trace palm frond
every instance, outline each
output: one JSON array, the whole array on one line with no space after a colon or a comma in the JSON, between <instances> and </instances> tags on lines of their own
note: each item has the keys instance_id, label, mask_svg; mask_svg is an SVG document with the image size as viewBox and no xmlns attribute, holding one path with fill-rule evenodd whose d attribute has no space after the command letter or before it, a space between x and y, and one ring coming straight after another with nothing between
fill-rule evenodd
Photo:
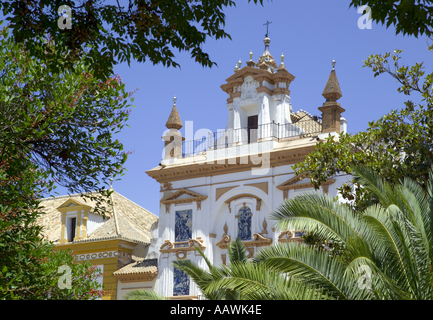
<instances>
[{"instance_id":1,"label":"palm frond","mask_svg":"<svg viewBox=\"0 0 433 320\"><path fill-rule=\"evenodd\" d=\"M160 295L153 291L149 290L145 290L139 289L141 290L134 290L127 293L124 297L127 300L167 300L167 298L161 295Z\"/></svg>"},{"instance_id":2,"label":"palm frond","mask_svg":"<svg viewBox=\"0 0 433 320\"><path fill-rule=\"evenodd\" d=\"M299 283L283 274L278 271L272 270L264 266L251 263L244 263L236 262L225 268L227 276L216 277L213 282L206 285L205 292L212 292L223 289L228 289L239 293L238 297L243 300L298 300L323 299L324 295L320 290L308 287L304 284Z\"/></svg>"},{"instance_id":3,"label":"palm frond","mask_svg":"<svg viewBox=\"0 0 433 320\"><path fill-rule=\"evenodd\" d=\"M245 246L240 238L237 238L234 240L229 244L227 249L228 251L229 260L231 263L238 262L246 263L248 259L248 254Z\"/></svg>"},{"instance_id":4,"label":"palm frond","mask_svg":"<svg viewBox=\"0 0 433 320\"><path fill-rule=\"evenodd\" d=\"M326 252L307 246L294 243L289 244L280 244L265 248L256 254L254 261L259 264L288 275L295 278L309 286L322 290L332 297L340 299L367 299L372 297L368 291L361 292L353 286L357 279L349 275L345 275L346 265L337 258L331 256Z\"/></svg>"},{"instance_id":5,"label":"palm frond","mask_svg":"<svg viewBox=\"0 0 433 320\"><path fill-rule=\"evenodd\" d=\"M333 198L326 196L322 196L315 193L313 194L305 194L304 196L286 200L278 209L271 214L271 219L277 220L276 226L280 229L305 230L308 232L313 232L320 238L342 242L346 242L350 238L361 238L357 231L360 222L356 214L349 208L336 203Z\"/></svg>"}]
</instances>

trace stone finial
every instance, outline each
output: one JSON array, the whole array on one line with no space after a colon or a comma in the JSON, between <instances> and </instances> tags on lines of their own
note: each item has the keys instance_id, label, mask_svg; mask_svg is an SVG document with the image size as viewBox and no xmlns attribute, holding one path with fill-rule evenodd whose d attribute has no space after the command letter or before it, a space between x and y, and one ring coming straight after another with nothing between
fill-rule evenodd
<instances>
[{"instance_id":1,"label":"stone finial","mask_svg":"<svg viewBox=\"0 0 433 320\"><path fill-rule=\"evenodd\" d=\"M324 90L322 94L325 97L326 101L336 101L342 97L342 95L338 80L336 75L335 68L335 60L332 61L333 68L327 82Z\"/></svg>"},{"instance_id":2,"label":"stone finial","mask_svg":"<svg viewBox=\"0 0 433 320\"><path fill-rule=\"evenodd\" d=\"M281 63L279 67L278 66L277 71L287 71L287 70L284 63L284 59L285 57L283 53L281 56Z\"/></svg>"},{"instance_id":3,"label":"stone finial","mask_svg":"<svg viewBox=\"0 0 433 320\"><path fill-rule=\"evenodd\" d=\"M177 110L176 103L177 99L175 96L173 99L174 104L172 110L168 119L166 123L166 127L169 129L176 129L178 130L182 128L183 127L182 122L180 118L179 114Z\"/></svg>"},{"instance_id":4,"label":"stone finial","mask_svg":"<svg viewBox=\"0 0 433 320\"><path fill-rule=\"evenodd\" d=\"M255 67L256 64L255 63L252 59L253 57L253 53L251 50L249 54L250 60L246 62L247 66L250 67Z\"/></svg>"}]
</instances>

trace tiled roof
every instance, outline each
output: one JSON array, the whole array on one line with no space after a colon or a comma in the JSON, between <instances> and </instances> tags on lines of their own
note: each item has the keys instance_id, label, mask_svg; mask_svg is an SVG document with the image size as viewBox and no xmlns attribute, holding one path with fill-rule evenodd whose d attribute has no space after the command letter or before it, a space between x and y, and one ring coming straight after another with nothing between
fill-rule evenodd
<instances>
[{"instance_id":1,"label":"tiled roof","mask_svg":"<svg viewBox=\"0 0 433 320\"><path fill-rule=\"evenodd\" d=\"M142 243L150 243L151 236L150 231L151 227L158 219L158 217L115 191L111 194L113 206L107 206L105 212L106 220L85 239L78 240L73 243L113 239L122 239ZM85 200L80 194L42 199L41 203L42 211L46 212L38 218L37 223L44 227L43 234L50 240L56 242L60 240L61 226L61 213L56 209L70 199L89 206L94 206L94 201Z\"/></svg>"},{"instance_id":2,"label":"tiled roof","mask_svg":"<svg viewBox=\"0 0 433 320\"><path fill-rule=\"evenodd\" d=\"M151 259L147 260L138 258L137 257L133 257L133 262L114 272L114 275L120 275L141 274L156 275L158 271L157 264L157 259Z\"/></svg>"},{"instance_id":3,"label":"tiled roof","mask_svg":"<svg viewBox=\"0 0 433 320\"><path fill-rule=\"evenodd\" d=\"M178 112L177 109L176 105L173 105L173 107L169 117L166 123L166 127L169 129L177 129L177 130L181 129L183 125Z\"/></svg>"},{"instance_id":4,"label":"tiled roof","mask_svg":"<svg viewBox=\"0 0 433 320\"><path fill-rule=\"evenodd\" d=\"M329 77L324 90L322 94L327 100L328 101L337 101L340 97L341 99L342 95L338 80L336 74L335 70L332 70Z\"/></svg>"},{"instance_id":5,"label":"tiled roof","mask_svg":"<svg viewBox=\"0 0 433 320\"><path fill-rule=\"evenodd\" d=\"M296 113L291 112L291 119L293 124L305 130L305 136L309 136L314 135L321 132L322 130L322 124L320 118L312 115L306 111L301 109L301 110L296 112Z\"/></svg>"}]
</instances>

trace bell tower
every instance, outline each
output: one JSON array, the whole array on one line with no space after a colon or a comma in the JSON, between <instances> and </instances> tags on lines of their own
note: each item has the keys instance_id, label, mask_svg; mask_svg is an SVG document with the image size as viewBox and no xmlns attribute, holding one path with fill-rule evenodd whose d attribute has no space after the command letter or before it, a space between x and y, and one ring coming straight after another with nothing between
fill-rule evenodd
<instances>
[{"instance_id":1,"label":"bell tower","mask_svg":"<svg viewBox=\"0 0 433 320\"><path fill-rule=\"evenodd\" d=\"M226 128L226 133L232 133L233 141L236 145L262 141L270 138L277 129L278 136L283 137L295 134L302 134L301 129L292 125L291 114L292 109L290 101L290 91L289 89L290 83L296 78L288 72L284 64L284 54L281 55L281 64L278 66L270 52L270 46L271 40L267 35L264 39L265 50L256 63L252 59L254 53L250 52L250 59L243 68L240 60L235 67L234 74L226 79L226 84L221 85L221 89L228 94L227 104L228 112L228 120Z\"/></svg>"}]
</instances>

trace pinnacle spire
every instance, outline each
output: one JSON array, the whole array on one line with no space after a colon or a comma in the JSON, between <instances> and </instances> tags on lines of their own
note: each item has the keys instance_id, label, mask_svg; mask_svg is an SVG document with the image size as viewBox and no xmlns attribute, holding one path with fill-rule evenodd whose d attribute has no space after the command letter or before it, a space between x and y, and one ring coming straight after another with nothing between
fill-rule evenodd
<instances>
[{"instance_id":1,"label":"pinnacle spire","mask_svg":"<svg viewBox=\"0 0 433 320\"><path fill-rule=\"evenodd\" d=\"M335 68L335 60L332 61L333 68L331 72L322 95L326 98L327 101L336 101L342 97L342 95L338 80L336 75Z\"/></svg>"},{"instance_id":2,"label":"pinnacle spire","mask_svg":"<svg viewBox=\"0 0 433 320\"><path fill-rule=\"evenodd\" d=\"M257 63L257 67L261 69L267 70L271 73L275 73L275 69L278 67L275 62L274 59L269 50L269 47L271 40L266 34L264 41L265 46L265 50L262 56L260 56L259 60Z\"/></svg>"},{"instance_id":3,"label":"pinnacle spire","mask_svg":"<svg viewBox=\"0 0 433 320\"><path fill-rule=\"evenodd\" d=\"M179 114L177 110L176 104L177 98L175 97L174 96L173 101L174 102L172 110L168 119L166 123L166 127L169 129L176 129L178 130L182 128L183 127L182 122L180 118Z\"/></svg>"}]
</instances>

